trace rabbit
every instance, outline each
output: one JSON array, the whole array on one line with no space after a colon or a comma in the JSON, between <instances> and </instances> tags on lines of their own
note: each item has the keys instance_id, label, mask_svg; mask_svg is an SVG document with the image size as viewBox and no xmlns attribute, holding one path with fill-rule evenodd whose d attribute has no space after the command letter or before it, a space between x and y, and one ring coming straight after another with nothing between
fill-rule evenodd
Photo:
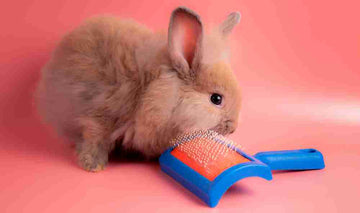
<instances>
[{"instance_id":1,"label":"rabbit","mask_svg":"<svg viewBox=\"0 0 360 213\"><path fill-rule=\"evenodd\" d=\"M136 150L148 159L157 157L170 146L171 139L182 133L203 129L211 129L225 135L233 133L237 127L241 101L239 84L230 66L227 45L228 36L240 19L240 13L233 11L218 27L206 34L198 14L185 7L178 7L172 12L167 33L155 33L146 27L131 20L124 20L114 17L102 16L90 18L77 28L65 35L57 46L50 59L43 68L35 96L38 110L44 121L53 125L60 135L75 143L78 163L85 170L95 172L104 169L108 161L108 155L117 146L126 151Z\"/></svg>"}]
</instances>

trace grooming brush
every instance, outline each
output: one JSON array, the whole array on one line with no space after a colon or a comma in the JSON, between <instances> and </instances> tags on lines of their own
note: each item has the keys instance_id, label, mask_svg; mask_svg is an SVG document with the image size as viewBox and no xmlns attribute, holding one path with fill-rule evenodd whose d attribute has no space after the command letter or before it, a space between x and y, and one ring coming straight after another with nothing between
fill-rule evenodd
<instances>
[{"instance_id":1,"label":"grooming brush","mask_svg":"<svg viewBox=\"0 0 360 213\"><path fill-rule=\"evenodd\" d=\"M172 141L173 146L164 152L160 157L160 165L162 170L197 196L211 207L215 207L222 196L231 185L240 180L247 177L260 177L268 180L272 180L272 175L271 170L307 170L322 169L325 167L322 154L318 151L314 149L309 149L278 151L260 152L253 156L245 153L240 147L230 140L219 134L210 130L203 130L179 136Z\"/></svg>"}]
</instances>

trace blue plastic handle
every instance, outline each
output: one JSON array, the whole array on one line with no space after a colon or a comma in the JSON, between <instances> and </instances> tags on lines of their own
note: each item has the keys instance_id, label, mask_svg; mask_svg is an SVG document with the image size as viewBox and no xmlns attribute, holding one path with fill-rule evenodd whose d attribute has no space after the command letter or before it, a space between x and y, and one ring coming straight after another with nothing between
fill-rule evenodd
<instances>
[{"instance_id":1,"label":"blue plastic handle","mask_svg":"<svg viewBox=\"0 0 360 213\"><path fill-rule=\"evenodd\" d=\"M276 151L260 152L254 155L255 158L266 164L273 170L308 170L323 169L325 166L322 153L315 149L301 149L299 150L292 150Z\"/></svg>"}]
</instances>

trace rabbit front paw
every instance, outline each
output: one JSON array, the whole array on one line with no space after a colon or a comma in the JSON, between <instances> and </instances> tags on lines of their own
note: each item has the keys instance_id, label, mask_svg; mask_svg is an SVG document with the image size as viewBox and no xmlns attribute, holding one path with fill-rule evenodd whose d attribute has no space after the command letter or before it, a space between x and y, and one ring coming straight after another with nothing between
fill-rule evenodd
<instances>
[{"instance_id":1,"label":"rabbit front paw","mask_svg":"<svg viewBox=\"0 0 360 213\"><path fill-rule=\"evenodd\" d=\"M84 148L82 145L82 147L78 152L78 162L79 166L80 166L87 171L94 172L98 172L104 169L108 161L108 152L105 151L97 148L92 147L88 147Z\"/></svg>"}]
</instances>

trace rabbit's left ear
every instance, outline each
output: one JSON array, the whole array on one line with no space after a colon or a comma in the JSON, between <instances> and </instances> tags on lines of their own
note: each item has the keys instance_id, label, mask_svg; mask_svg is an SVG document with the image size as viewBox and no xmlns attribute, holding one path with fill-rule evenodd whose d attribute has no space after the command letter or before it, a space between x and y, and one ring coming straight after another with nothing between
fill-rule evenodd
<instances>
[{"instance_id":1,"label":"rabbit's left ear","mask_svg":"<svg viewBox=\"0 0 360 213\"><path fill-rule=\"evenodd\" d=\"M231 32L234 27L239 23L241 18L241 14L238 12L233 12L228 15L228 16L220 25L219 29L221 34L225 37L227 37Z\"/></svg>"},{"instance_id":2,"label":"rabbit's left ear","mask_svg":"<svg viewBox=\"0 0 360 213\"><path fill-rule=\"evenodd\" d=\"M173 11L170 22L168 36L168 45L170 58L174 67L180 75L185 77L194 75L200 64L201 56L201 50L203 33L203 29L201 21L199 16L194 12L187 8L183 7L179 7Z\"/></svg>"}]
</instances>

